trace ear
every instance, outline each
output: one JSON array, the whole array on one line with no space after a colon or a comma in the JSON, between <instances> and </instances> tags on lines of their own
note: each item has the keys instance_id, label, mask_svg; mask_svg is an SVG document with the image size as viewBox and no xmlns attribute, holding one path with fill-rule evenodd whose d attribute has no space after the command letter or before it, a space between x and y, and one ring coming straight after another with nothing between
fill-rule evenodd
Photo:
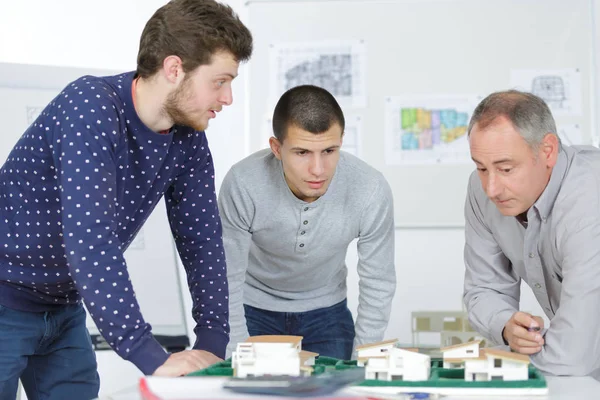
<instances>
[{"instance_id":1,"label":"ear","mask_svg":"<svg viewBox=\"0 0 600 400\"><path fill-rule=\"evenodd\" d=\"M269 140L269 144L273 154L274 154L277 159L281 160L281 148L282 144L281 143L278 139L274 137L270 137Z\"/></svg>"},{"instance_id":2,"label":"ear","mask_svg":"<svg viewBox=\"0 0 600 400\"><path fill-rule=\"evenodd\" d=\"M543 139L540 145L540 155L548 168L553 168L557 161L558 155L560 148L559 140L557 135L552 133L547 133Z\"/></svg>"},{"instance_id":3,"label":"ear","mask_svg":"<svg viewBox=\"0 0 600 400\"><path fill-rule=\"evenodd\" d=\"M167 81L174 84L178 84L184 77L184 73L182 65L182 61L180 57L172 55L165 58L163 62L163 73Z\"/></svg>"}]
</instances>

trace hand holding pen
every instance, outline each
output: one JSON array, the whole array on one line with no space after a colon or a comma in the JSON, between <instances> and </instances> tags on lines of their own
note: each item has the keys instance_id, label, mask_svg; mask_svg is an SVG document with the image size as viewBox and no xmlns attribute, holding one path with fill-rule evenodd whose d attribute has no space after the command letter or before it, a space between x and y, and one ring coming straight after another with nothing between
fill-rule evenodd
<instances>
[{"instance_id":1,"label":"hand holding pen","mask_svg":"<svg viewBox=\"0 0 600 400\"><path fill-rule=\"evenodd\" d=\"M519 311L513 314L511 318L506 324L502 333L503 337L512 350L521 354L530 355L539 352L544 344L544 339L540 333L544 326L544 322L542 318L538 316L534 316L528 313Z\"/></svg>"}]
</instances>

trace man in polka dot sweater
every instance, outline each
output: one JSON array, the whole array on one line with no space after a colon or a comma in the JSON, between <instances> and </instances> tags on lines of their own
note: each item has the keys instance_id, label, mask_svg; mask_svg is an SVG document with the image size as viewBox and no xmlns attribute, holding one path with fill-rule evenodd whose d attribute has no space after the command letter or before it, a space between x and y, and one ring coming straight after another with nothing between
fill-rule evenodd
<instances>
[{"instance_id":1,"label":"man in polka dot sweater","mask_svg":"<svg viewBox=\"0 0 600 400\"><path fill-rule=\"evenodd\" d=\"M137 71L109 77L83 77L68 85L43 111L19 140L0 171L0 311L0 399L14 398L20 377L30 399L89 399L97 397L99 384L95 356L86 328L82 297L103 337L119 355L135 364L145 374L180 376L223 359L228 339L228 289L220 223L214 187L213 163L204 132L210 118L232 102L231 83L237 74L239 63L250 58L252 50L251 34L229 7L211 0L172 0L152 15L141 36ZM140 313L123 254L163 194L176 246L186 269L192 297L197 339L192 350L168 355L153 336L151 328ZM176 294L156 293L162 297Z\"/></svg>"}]
</instances>

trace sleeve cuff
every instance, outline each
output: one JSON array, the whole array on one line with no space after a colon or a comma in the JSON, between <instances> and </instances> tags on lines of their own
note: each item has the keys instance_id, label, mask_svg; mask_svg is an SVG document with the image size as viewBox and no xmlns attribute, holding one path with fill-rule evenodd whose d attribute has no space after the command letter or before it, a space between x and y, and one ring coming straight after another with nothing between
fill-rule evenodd
<instances>
[{"instance_id":1,"label":"sleeve cuff","mask_svg":"<svg viewBox=\"0 0 600 400\"><path fill-rule=\"evenodd\" d=\"M209 352L222 359L225 359L226 349L229 339L228 335L227 335L222 332L213 332L212 330L204 329L198 329L195 331L196 335L196 340L193 349L198 350L204 350Z\"/></svg>"},{"instance_id":2,"label":"sleeve cuff","mask_svg":"<svg viewBox=\"0 0 600 400\"><path fill-rule=\"evenodd\" d=\"M167 360L170 354L166 352L163 348L153 336L149 336L143 339L143 343L137 346L134 352L130 352L126 359L134 364L140 371L146 375L150 375Z\"/></svg>"},{"instance_id":3,"label":"sleeve cuff","mask_svg":"<svg viewBox=\"0 0 600 400\"><path fill-rule=\"evenodd\" d=\"M500 311L500 312L494 316L491 322L490 331L491 339L494 340L497 345L506 345L503 337L503 330L506 324L512 316L516 311L508 310Z\"/></svg>"}]
</instances>

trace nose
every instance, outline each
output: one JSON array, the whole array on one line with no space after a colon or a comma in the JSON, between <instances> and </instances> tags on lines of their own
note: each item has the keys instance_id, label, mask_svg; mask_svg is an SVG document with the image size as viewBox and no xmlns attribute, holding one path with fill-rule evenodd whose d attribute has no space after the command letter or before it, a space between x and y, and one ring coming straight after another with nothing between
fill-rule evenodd
<instances>
[{"instance_id":1,"label":"nose","mask_svg":"<svg viewBox=\"0 0 600 400\"><path fill-rule=\"evenodd\" d=\"M490 174L487 179L486 190L486 192L489 198L495 198L499 196L500 195L502 191L502 187L501 183L494 174Z\"/></svg>"},{"instance_id":2,"label":"nose","mask_svg":"<svg viewBox=\"0 0 600 400\"><path fill-rule=\"evenodd\" d=\"M320 177L323 174L324 170L324 165L323 160L320 155L315 155L312 159L310 164L309 171L312 175L316 177Z\"/></svg>"},{"instance_id":3,"label":"nose","mask_svg":"<svg viewBox=\"0 0 600 400\"><path fill-rule=\"evenodd\" d=\"M232 91L232 89L230 85L225 85L227 86L224 86L220 96L219 101L223 104L228 106L232 104L233 100Z\"/></svg>"}]
</instances>

